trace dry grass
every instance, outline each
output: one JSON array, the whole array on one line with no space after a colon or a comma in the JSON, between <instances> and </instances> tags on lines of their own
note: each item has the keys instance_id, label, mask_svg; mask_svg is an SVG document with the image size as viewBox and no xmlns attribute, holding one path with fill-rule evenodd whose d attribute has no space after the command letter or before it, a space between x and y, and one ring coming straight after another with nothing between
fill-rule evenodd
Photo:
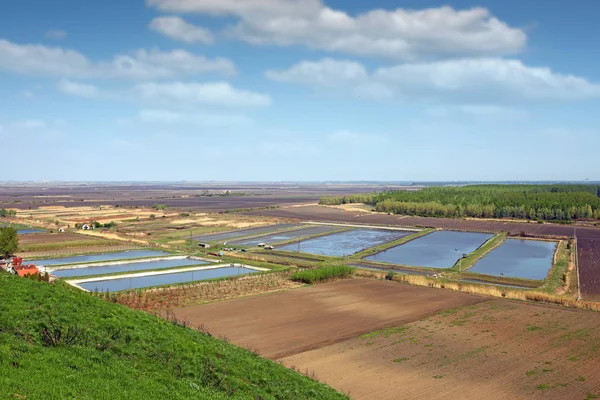
<instances>
[{"instance_id":1,"label":"dry grass","mask_svg":"<svg viewBox=\"0 0 600 400\"><path fill-rule=\"evenodd\" d=\"M147 311L161 310L191 306L212 301L230 299L289 289L302 286L303 285L293 282L289 278L293 272L288 271L275 273L255 275L238 278L217 281L197 283L161 288L152 289L144 291L134 291L112 295L116 297L116 301L131 308Z\"/></svg>"},{"instance_id":2,"label":"dry grass","mask_svg":"<svg viewBox=\"0 0 600 400\"><path fill-rule=\"evenodd\" d=\"M600 311L600 303L584 301L579 301L570 297L536 291L524 290L520 290L497 286L457 282L450 282L443 280L424 276L397 274L392 277L394 281L420 286L424 286L457 291L475 294L525 301L533 301L560 305L573 308L577 308L596 311ZM385 278L387 274L370 271L365 271L357 270L356 274L360 276L381 279Z\"/></svg>"}]
</instances>

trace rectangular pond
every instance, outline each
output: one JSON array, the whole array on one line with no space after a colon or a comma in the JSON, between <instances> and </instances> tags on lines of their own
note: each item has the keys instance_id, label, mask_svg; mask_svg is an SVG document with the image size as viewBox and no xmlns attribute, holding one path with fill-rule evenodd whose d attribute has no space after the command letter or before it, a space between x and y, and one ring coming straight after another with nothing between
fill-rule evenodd
<instances>
[{"instance_id":1,"label":"rectangular pond","mask_svg":"<svg viewBox=\"0 0 600 400\"><path fill-rule=\"evenodd\" d=\"M410 231L375 229L366 229L360 228L347 231L319 237L300 242L300 246L296 243L277 248L281 250L296 251L300 248L300 252L330 256L341 256L350 255L365 249L396 240L415 233Z\"/></svg>"},{"instance_id":2,"label":"rectangular pond","mask_svg":"<svg viewBox=\"0 0 600 400\"><path fill-rule=\"evenodd\" d=\"M383 262L394 264L417 266L436 268L451 268L463 254L468 254L474 251L494 235L489 234L468 232L437 231L425 236L414 240L399 246L394 247L379 253L365 258L367 260Z\"/></svg>"},{"instance_id":3,"label":"rectangular pond","mask_svg":"<svg viewBox=\"0 0 600 400\"><path fill-rule=\"evenodd\" d=\"M111 292L157 286L218 278L233 276L244 275L257 272L254 270L242 267L221 267L219 268L173 273L169 273L157 275L126 278L122 278L81 283L80 286L89 291L105 291L107 290Z\"/></svg>"},{"instance_id":4,"label":"rectangular pond","mask_svg":"<svg viewBox=\"0 0 600 400\"><path fill-rule=\"evenodd\" d=\"M553 263L554 255L557 246L557 242L514 239L507 239L499 246L492 250L477 262L469 271L481 274L538 280L545 279Z\"/></svg>"},{"instance_id":5,"label":"rectangular pond","mask_svg":"<svg viewBox=\"0 0 600 400\"><path fill-rule=\"evenodd\" d=\"M36 229L17 229L17 234L19 235L28 234L39 233L44 232L44 230Z\"/></svg>"},{"instance_id":6,"label":"rectangular pond","mask_svg":"<svg viewBox=\"0 0 600 400\"><path fill-rule=\"evenodd\" d=\"M308 227L307 227L291 231L287 231L265 235L249 239L245 239L235 240L227 243L232 245L249 246L255 246L262 242L263 243L270 244L316 235L325 233L340 229L339 227L325 226L320 226Z\"/></svg>"},{"instance_id":7,"label":"rectangular pond","mask_svg":"<svg viewBox=\"0 0 600 400\"><path fill-rule=\"evenodd\" d=\"M191 239L201 242L222 242L234 238L254 235L258 235L263 233L267 233L276 232L279 230L287 229L300 226L302 226L298 224L280 224L276 225L273 225L255 228L243 229L221 233L206 235L196 236Z\"/></svg>"},{"instance_id":8,"label":"rectangular pond","mask_svg":"<svg viewBox=\"0 0 600 400\"><path fill-rule=\"evenodd\" d=\"M83 263L94 262L109 261L125 259L130 259L152 257L166 256L170 253L160 251L150 250L132 250L134 251L129 251L113 253L94 254L84 255L80 255L69 257L35 260L30 261L26 259L25 263L31 263L36 265L45 266L66 264Z\"/></svg>"},{"instance_id":9,"label":"rectangular pond","mask_svg":"<svg viewBox=\"0 0 600 400\"><path fill-rule=\"evenodd\" d=\"M158 260L152 261L140 261L123 264L111 265L93 266L78 268L72 268L58 269L51 272L51 275L61 278L74 277L109 274L132 271L154 270L179 267L208 264L204 261L183 258L185 259Z\"/></svg>"}]
</instances>

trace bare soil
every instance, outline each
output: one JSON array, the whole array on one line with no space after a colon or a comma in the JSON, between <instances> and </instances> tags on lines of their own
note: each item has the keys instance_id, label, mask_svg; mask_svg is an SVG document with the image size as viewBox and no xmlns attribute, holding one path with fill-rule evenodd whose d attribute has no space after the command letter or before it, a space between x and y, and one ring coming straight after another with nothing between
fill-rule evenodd
<instances>
[{"instance_id":1,"label":"bare soil","mask_svg":"<svg viewBox=\"0 0 600 400\"><path fill-rule=\"evenodd\" d=\"M174 309L175 316L181 320L187 320L194 326L202 325L214 335L226 337L235 344L259 351L265 357L276 359L325 346L375 330L407 323L437 312L445 308L473 304L483 301L484 297L449 291L403 285L397 283L357 278L282 292L191 307Z\"/></svg>"},{"instance_id":2,"label":"bare soil","mask_svg":"<svg viewBox=\"0 0 600 400\"><path fill-rule=\"evenodd\" d=\"M284 358L282 362L301 371L309 371L322 381L356 399L515 399L592 399L600 393L600 313L501 300L493 300L456 309L450 309L414 322Z\"/></svg>"}]
</instances>

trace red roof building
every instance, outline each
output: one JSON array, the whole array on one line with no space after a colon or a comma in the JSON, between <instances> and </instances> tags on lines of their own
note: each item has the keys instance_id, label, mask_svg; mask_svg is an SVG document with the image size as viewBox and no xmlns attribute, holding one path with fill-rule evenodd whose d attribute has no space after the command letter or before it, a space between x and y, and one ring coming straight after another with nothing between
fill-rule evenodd
<instances>
[{"instance_id":1,"label":"red roof building","mask_svg":"<svg viewBox=\"0 0 600 400\"><path fill-rule=\"evenodd\" d=\"M20 266L15 266L13 267L18 276L23 277L24 277L28 275L38 275L39 271L35 265L18 265Z\"/></svg>"}]
</instances>

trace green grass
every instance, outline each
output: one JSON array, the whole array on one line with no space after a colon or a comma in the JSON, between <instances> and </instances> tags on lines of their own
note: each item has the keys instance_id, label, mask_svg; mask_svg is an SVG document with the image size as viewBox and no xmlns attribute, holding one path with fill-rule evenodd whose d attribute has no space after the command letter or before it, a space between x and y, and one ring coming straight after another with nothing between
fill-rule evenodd
<instances>
[{"instance_id":1,"label":"green grass","mask_svg":"<svg viewBox=\"0 0 600 400\"><path fill-rule=\"evenodd\" d=\"M458 270L465 271L472 267L477 261L489 252L501 244L506 238L506 233L499 233L489 239L477 249L463 258L458 260L456 264L451 268L457 272Z\"/></svg>"},{"instance_id":2,"label":"green grass","mask_svg":"<svg viewBox=\"0 0 600 400\"><path fill-rule=\"evenodd\" d=\"M72 289L62 282L51 285L0 273L0 371L0 398L57 399L87 399L104 398L127 399L175 398L226 399L346 399L346 397L321 384L247 351L212 337L151 315L101 300L88 294Z\"/></svg>"},{"instance_id":3,"label":"green grass","mask_svg":"<svg viewBox=\"0 0 600 400\"><path fill-rule=\"evenodd\" d=\"M355 268L347 266L325 266L314 269L295 272L291 277L292 280L309 284L324 282L329 280L349 277L355 272Z\"/></svg>"},{"instance_id":4,"label":"green grass","mask_svg":"<svg viewBox=\"0 0 600 400\"><path fill-rule=\"evenodd\" d=\"M555 259L556 260L552 268L544 286L540 289L543 291L551 294L556 293L557 289L562 288L566 283L566 279L568 272L568 266L570 253L570 249L568 249L568 241L561 241L558 245L556 252Z\"/></svg>"},{"instance_id":5,"label":"green grass","mask_svg":"<svg viewBox=\"0 0 600 400\"><path fill-rule=\"evenodd\" d=\"M398 358L393 360L394 363L400 363L410 360L410 358L404 357L402 358Z\"/></svg>"},{"instance_id":6,"label":"green grass","mask_svg":"<svg viewBox=\"0 0 600 400\"><path fill-rule=\"evenodd\" d=\"M117 240L93 239L91 240L81 240L67 241L51 243L45 243L25 244L20 246L20 251L27 252L42 251L59 250L65 248L100 246L106 246L125 245L129 243Z\"/></svg>"}]
</instances>

